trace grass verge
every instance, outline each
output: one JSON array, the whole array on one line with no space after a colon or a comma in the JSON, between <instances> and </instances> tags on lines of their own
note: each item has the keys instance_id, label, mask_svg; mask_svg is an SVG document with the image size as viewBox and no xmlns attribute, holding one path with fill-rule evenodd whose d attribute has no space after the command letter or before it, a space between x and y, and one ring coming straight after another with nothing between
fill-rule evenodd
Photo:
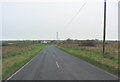
<instances>
[{"instance_id":1,"label":"grass verge","mask_svg":"<svg viewBox=\"0 0 120 82\"><path fill-rule=\"evenodd\" d=\"M14 72L17 70L26 63L31 60L34 56L40 52L45 45L42 45L38 44L36 45L35 46L35 47L29 50L25 51L20 54L15 55L15 56L4 58L2 60L2 78L3 80L9 76Z\"/></svg>"},{"instance_id":2,"label":"grass verge","mask_svg":"<svg viewBox=\"0 0 120 82\"><path fill-rule=\"evenodd\" d=\"M90 50L92 51L84 49L67 48L60 46L56 45L54 46L72 55L77 57L90 63L93 64L98 67L110 72L116 75L118 75L118 72L119 70L120 71L119 69L118 71L118 64L118 59L114 60L116 59L112 60L111 60L107 58L103 58L102 54L98 52L94 51Z\"/></svg>"}]
</instances>

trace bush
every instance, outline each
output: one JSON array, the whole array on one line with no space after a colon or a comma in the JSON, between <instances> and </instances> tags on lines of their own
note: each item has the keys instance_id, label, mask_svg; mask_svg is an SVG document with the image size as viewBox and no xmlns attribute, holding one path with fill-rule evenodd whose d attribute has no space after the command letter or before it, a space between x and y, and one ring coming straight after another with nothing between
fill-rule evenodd
<instances>
[{"instance_id":1,"label":"bush","mask_svg":"<svg viewBox=\"0 0 120 82\"><path fill-rule=\"evenodd\" d=\"M96 41L92 40L85 40L80 42L79 42L78 46L95 46L96 45Z\"/></svg>"},{"instance_id":2,"label":"bush","mask_svg":"<svg viewBox=\"0 0 120 82\"><path fill-rule=\"evenodd\" d=\"M2 43L2 46L8 46L10 45L6 43Z\"/></svg>"},{"instance_id":3,"label":"bush","mask_svg":"<svg viewBox=\"0 0 120 82\"><path fill-rule=\"evenodd\" d=\"M66 43L73 43L73 40L69 38L66 40Z\"/></svg>"}]
</instances>

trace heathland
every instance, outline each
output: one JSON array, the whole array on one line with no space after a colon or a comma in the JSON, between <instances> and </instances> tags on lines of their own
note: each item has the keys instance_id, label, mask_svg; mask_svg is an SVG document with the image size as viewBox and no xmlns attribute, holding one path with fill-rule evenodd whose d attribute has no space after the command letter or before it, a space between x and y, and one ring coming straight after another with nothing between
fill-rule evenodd
<instances>
[{"instance_id":1,"label":"heathland","mask_svg":"<svg viewBox=\"0 0 120 82\"><path fill-rule=\"evenodd\" d=\"M35 42L27 41L5 41L4 43L3 41L2 48L2 79L4 79L11 75L11 74L17 70L22 66L29 61L36 55L40 52L45 45Z\"/></svg>"},{"instance_id":2,"label":"heathland","mask_svg":"<svg viewBox=\"0 0 120 82\"><path fill-rule=\"evenodd\" d=\"M20 68L22 66L29 61L42 50L43 47L48 44L50 45L54 45L58 48L70 54L88 62L98 67L108 71L114 74L118 75L119 71L120 71L119 66L119 56L118 51L119 53L118 46L118 42L116 41L106 41L105 46L105 53L103 57L102 52L102 41L96 40L81 40L83 41L78 40L74 40L66 39L68 40L58 41L47 41L47 43L42 43L42 41L3 41L2 48L2 78L5 79Z\"/></svg>"},{"instance_id":3,"label":"heathland","mask_svg":"<svg viewBox=\"0 0 120 82\"><path fill-rule=\"evenodd\" d=\"M107 41L105 45L105 53L103 57L102 51L103 47L102 45L102 41L91 41L87 40L89 41L79 41L77 42L69 41L65 43L59 44L56 45L56 47L68 53L81 59L86 61L99 67L112 73L118 75L119 71L120 71L119 66L119 59L117 58L119 58L118 54L119 56L118 51L118 42L116 41Z\"/></svg>"}]
</instances>

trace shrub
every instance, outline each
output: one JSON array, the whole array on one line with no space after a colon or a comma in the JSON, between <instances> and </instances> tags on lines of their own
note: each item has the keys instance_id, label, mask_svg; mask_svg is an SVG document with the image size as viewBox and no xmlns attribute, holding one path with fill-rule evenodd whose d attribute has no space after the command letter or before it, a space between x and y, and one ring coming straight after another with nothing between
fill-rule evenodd
<instances>
[{"instance_id":1,"label":"shrub","mask_svg":"<svg viewBox=\"0 0 120 82\"><path fill-rule=\"evenodd\" d=\"M96 45L96 41L92 40L85 40L80 42L79 41L78 46L95 46Z\"/></svg>"},{"instance_id":2,"label":"shrub","mask_svg":"<svg viewBox=\"0 0 120 82\"><path fill-rule=\"evenodd\" d=\"M69 38L66 40L66 43L73 43L73 40Z\"/></svg>"},{"instance_id":3,"label":"shrub","mask_svg":"<svg viewBox=\"0 0 120 82\"><path fill-rule=\"evenodd\" d=\"M8 46L10 45L6 43L2 43L2 46Z\"/></svg>"}]
</instances>

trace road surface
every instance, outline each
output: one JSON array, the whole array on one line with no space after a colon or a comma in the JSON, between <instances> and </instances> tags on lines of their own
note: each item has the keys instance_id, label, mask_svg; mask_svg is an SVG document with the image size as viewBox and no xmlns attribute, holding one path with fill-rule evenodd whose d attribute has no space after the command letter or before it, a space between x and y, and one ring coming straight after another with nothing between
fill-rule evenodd
<instances>
[{"instance_id":1,"label":"road surface","mask_svg":"<svg viewBox=\"0 0 120 82\"><path fill-rule=\"evenodd\" d=\"M37 55L29 62L16 72L7 79L8 80L116 80L119 79L115 76L97 67L82 60L78 58L64 52L58 49L52 45L46 45L41 52Z\"/></svg>"}]
</instances>

